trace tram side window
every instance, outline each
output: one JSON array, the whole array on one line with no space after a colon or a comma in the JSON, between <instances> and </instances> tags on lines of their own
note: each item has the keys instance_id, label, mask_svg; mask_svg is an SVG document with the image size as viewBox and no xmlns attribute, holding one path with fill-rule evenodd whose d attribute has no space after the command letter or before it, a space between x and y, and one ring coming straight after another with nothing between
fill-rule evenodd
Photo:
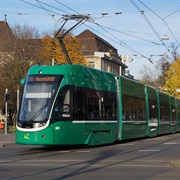
<instances>
[{"instance_id":1,"label":"tram side window","mask_svg":"<svg viewBox=\"0 0 180 180\"><path fill-rule=\"evenodd\" d=\"M73 92L73 119L78 120L83 120L87 119L92 120L98 119L96 120L103 119L115 119L116 117L116 105L115 92L113 92L99 91L87 88L78 87L74 87Z\"/></svg>"},{"instance_id":2,"label":"tram side window","mask_svg":"<svg viewBox=\"0 0 180 180\"><path fill-rule=\"evenodd\" d=\"M172 120L175 121L176 121L176 107L174 106L172 106Z\"/></svg>"},{"instance_id":3,"label":"tram side window","mask_svg":"<svg viewBox=\"0 0 180 180\"><path fill-rule=\"evenodd\" d=\"M149 102L149 118L152 120L156 120L158 117L158 112L157 103L158 102L151 100Z\"/></svg>"},{"instance_id":4,"label":"tram side window","mask_svg":"<svg viewBox=\"0 0 180 180\"><path fill-rule=\"evenodd\" d=\"M169 106L164 104L161 104L160 107L160 119L165 121L168 120L169 122L170 118L170 113Z\"/></svg>"},{"instance_id":5,"label":"tram side window","mask_svg":"<svg viewBox=\"0 0 180 180\"><path fill-rule=\"evenodd\" d=\"M54 106L53 111L52 117L55 119L65 119L63 118L67 119L67 118L69 119L71 115L71 111L69 110L71 110L70 106L71 100L71 92L70 87L65 87L61 89L59 93Z\"/></svg>"},{"instance_id":6,"label":"tram side window","mask_svg":"<svg viewBox=\"0 0 180 180\"><path fill-rule=\"evenodd\" d=\"M122 101L123 110L122 119L126 121L143 120L147 119L146 118L145 109L145 99L140 98L136 97L123 94L123 103Z\"/></svg>"},{"instance_id":7,"label":"tram side window","mask_svg":"<svg viewBox=\"0 0 180 180\"><path fill-rule=\"evenodd\" d=\"M115 119L116 117L115 118L116 114L115 116L116 109L115 94L116 93L108 92L104 92L102 98L101 97L102 105L102 118L105 119Z\"/></svg>"},{"instance_id":8,"label":"tram side window","mask_svg":"<svg viewBox=\"0 0 180 180\"><path fill-rule=\"evenodd\" d=\"M99 91L92 90L88 90L86 91L87 107L87 112L88 110L87 118L90 119L100 119L101 117L101 95Z\"/></svg>"},{"instance_id":9,"label":"tram side window","mask_svg":"<svg viewBox=\"0 0 180 180\"><path fill-rule=\"evenodd\" d=\"M87 118L86 116L87 112L86 114L86 108L85 103L86 105L85 96L85 88L79 87L75 87L73 91L73 119L76 120L83 120Z\"/></svg>"},{"instance_id":10,"label":"tram side window","mask_svg":"<svg viewBox=\"0 0 180 180\"><path fill-rule=\"evenodd\" d=\"M180 127L180 108L179 105L177 109L178 113L178 123Z\"/></svg>"}]
</instances>

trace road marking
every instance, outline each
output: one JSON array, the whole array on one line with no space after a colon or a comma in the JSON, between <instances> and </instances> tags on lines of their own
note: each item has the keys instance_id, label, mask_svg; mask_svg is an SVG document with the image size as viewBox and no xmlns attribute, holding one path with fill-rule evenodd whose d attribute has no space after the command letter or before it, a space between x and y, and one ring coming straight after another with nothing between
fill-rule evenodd
<instances>
[{"instance_id":1,"label":"road marking","mask_svg":"<svg viewBox=\"0 0 180 180\"><path fill-rule=\"evenodd\" d=\"M36 161L41 162L47 162L45 161L50 162L84 162L84 160L72 160L74 159L68 160L48 160L50 159L46 160L40 159L42 160L38 159L33 159L35 160L29 159L31 160L22 160L19 162L35 162L33 161L38 162Z\"/></svg>"},{"instance_id":2,"label":"road marking","mask_svg":"<svg viewBox=\"0 0 180 180\"><path fill-rule=\"evenodd\" d=\"M78 151L59 151L59 153L68 153L73 152L84 153L88 153L92 151L88 150L80 150Z\"/></svg>"},{"instance_id":3,"label":"road marking","mask_svg":"<svg viewBox=\"0 0 180 180\"><path fill-rule=\"evenodd\" d=\"M137 151L144 152L157 152L161 150L156 149L158 150L154 149L156 150L150 150L146 149L148 150L139 150Z\"/></svg>"},{"instance_id":4,"label":"road marking","mask_svg":"<svg viewBox=\"0 0 180 180\"><path fill-rule=\"evenodd\" d=\"M180 143L174 142L167 142L162 144L167 145L171 145L180 144Z\"/></svg>"},{"instance_id":5,"label":"road marking","mask_svg":"<svg viewBox=\"0 0 180 180\"><path fill-rule=\"evenodd\" d=\"M93 167L104 167L108 166L115 167L150 167L155 168L159 167L164 168L173 168L171 167L170 166L165 164L166 165L162 165L150 164L152 165L144 164L137 164L139 165L135 164L137 165L132 164L126 165L128 164L117 164L113 165L101 164L88 164L88 168ZM40 166L40 167L44 166L48 166L49 168L49 166L53 167L51 166L58 167L65 167L69 165L67 164L51 164L53 163L42 164L34 163L36 164L31 164L27 163L29 164L24 163L20 164L16 163L12 163L10 164L6 164L6 166ZM71 168L84 167L84 164L77 164L72 166L71 167Z\"/></svg>"},{"instance_id":6,"label":"road marking","mask_svg":"<svg viewBox=\"0 0 180 180\"><path fill-rule=\"evenodd\" d=\"M128 144L119 144L115 146L131 146L136 144L130 143Z\"/></svg>"},{"instance_id":7,"label":"road marking","mask_svg":"<svg viewBox=\"0 0 180 180\"><path fill-rule=\"evenodd\" d=\"M2 141L0 142L1 144L10 143L14 143L16 142L12 141L8 140L10 141Z\"/></svg>"},{"instance_id":8,"label":"road marking","mask_svg":"<svg viewBox=\"0 0 180 180\"><path fill-rule=\"evenodd\" d=\"M68 153L72 151L70 151L59 151L59 153Z\"/></svg>"},{"instance_id":9,"label":"road marking","mask_svg":"<svg viewBox=\"0 0 180 180\"><path fill-rule=\"evenodd\" d=\"M92 152L89 150L80 150L82 151L77 151L75 152L82 153L80 152L84 153Z\"/></svg>"}]
</instances>

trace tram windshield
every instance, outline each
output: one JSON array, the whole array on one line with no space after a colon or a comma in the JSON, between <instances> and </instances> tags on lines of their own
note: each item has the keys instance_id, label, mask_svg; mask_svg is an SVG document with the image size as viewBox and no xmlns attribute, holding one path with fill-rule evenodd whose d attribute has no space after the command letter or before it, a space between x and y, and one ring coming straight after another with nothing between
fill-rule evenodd
<instances>
[{"instance_id":1,"label":"tram windshield","mask_svg":"<svg viewBox=\"0 0 180 180\"><path fill-rule=\"evenodd\" d=\"M27 77L23 92L20 108L18 121L21 122L43 122L47 120L51 105L60 83L62 76L52 75L32 75Z\"/></svg>"}]
</instances>

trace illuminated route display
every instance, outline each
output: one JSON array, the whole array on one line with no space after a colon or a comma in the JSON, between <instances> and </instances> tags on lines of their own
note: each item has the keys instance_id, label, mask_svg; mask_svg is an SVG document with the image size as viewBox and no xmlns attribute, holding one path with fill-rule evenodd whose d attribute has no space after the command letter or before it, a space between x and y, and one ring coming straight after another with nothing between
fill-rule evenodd
<instances>
[{"instance_id":1,"label":"illuminated route display","mask_svg":"<svg viewBox=\"0 0 180 180\"><path fill-rule=\"evenodd\" d=\"M56 77L54 76L30 76L29 79L30 82L54 82Z\"/></svg>"}]
</instances>

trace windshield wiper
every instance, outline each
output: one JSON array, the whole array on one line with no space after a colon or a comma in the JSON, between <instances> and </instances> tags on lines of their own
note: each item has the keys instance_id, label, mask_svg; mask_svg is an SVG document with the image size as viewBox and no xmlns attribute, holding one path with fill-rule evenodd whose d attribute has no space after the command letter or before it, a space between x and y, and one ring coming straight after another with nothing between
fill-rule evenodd
<instances>
[{"instance_id":1,"label":"windshield wiper","mask_svg":"<svg viewBox=\"0 0 180 180\"><path fill-rule=\"evenodd\" d=\"M49 104L46 104L43 106L36 112L34 114L30 119L29 121L32 122L42 113L45 108L49 106Z\"/></svg>"}]
</instances>

